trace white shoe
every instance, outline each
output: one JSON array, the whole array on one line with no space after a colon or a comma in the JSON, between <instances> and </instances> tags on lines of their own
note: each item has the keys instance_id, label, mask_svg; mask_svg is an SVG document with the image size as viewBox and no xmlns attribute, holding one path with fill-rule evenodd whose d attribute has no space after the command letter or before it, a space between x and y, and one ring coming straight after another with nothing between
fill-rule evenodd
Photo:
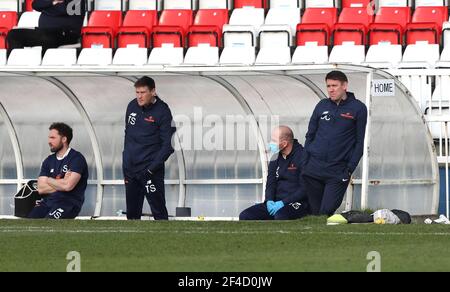
<instances>
[{"instance_id":1,"label":"white shoe","mask_svg":"<svg viewBox=\"0 0 450 292\"><path fill-rule=\"evenodd\" d=\"M441 214L438 219L434 220L435 223L440 224L446 224L446 225L450 224L450 220L445 216Z\"/></svg>"}]
</instances>

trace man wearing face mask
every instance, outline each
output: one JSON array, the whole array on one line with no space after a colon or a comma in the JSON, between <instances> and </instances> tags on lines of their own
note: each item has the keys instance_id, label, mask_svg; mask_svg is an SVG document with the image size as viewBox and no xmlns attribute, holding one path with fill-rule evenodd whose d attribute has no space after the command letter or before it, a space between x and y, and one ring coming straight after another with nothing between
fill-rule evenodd
<instances>
[{"instance_id":1,"label":"man wearing face mask","mask_svg":"<svg viewBox=\"0 0 450 292\"><path fill-rule=\"evenodd\" d=\"M301 172L304 161L304 154L302 145L294 138L293 132L288 126L281 126L274 129L272 133L272 141L269 146L273 156L269 165L264 203L257 204L244 210L239 217L240 220L289 220L298 219L308 215L309 210L301 176Z\"/></svg>"}]
</instances>

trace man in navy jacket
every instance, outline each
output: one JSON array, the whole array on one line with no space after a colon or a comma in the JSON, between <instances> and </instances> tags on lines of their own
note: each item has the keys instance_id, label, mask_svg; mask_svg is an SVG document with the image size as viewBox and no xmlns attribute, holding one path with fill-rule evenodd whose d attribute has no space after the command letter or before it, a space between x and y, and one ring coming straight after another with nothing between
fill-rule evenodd
<instances>
[{"instance_id":1,"label":"man in navy jacket","mask_svg":"<svg viewBox=\"0 0 450 292\"><path fill-rule=\"evenodd\" d=\"M315 108L311 118L306 136L305 147L308 159L304 169L303 177L311 210L314 215L332 215L338 209L341 204L353 172L357 167L363 152L364 141L367 118L367 108L361 101L357 100L352 92L347 92L348 82L347 76L342 71L332 71L325 77L329 98L320 101Z\"/></svg>"},{"instance_id":2,"label":"man in navy jacket","mask_svg":"<svg viewBox=\"0 0 450 292\"><path fill-rule=\"evenodd\" d=\"M34 0L32 4L33 9L41 13L39 20L39 24L37 28L28 28L14 29L10 31L7 37L8 47L8 54L14 49L27 47L42 46L43 53L49 48L56 48L62 45L75 44L79 42L81 30L86 12L86 0Z\"/></svg>"},{"instance_id":3,"label":"man in navy jacket","mask_svg":"<svg viewBox=\"0 0 450 292\"><path fill-rule=\"evenodd\" d=\"M292 131L289 127L281 126L273 130L270 146L271 153L274 154L269 165L265 196L265 202L248 208L241 213L239 217L240 220L288 220L297 219L306 216L309 212L306 196L301 177L301 172L304 160L304 153L302 145L295 139Z\"/></svg>"},{"instance_id":4,"label":"man in navy jacket","mask_svg":"<svg viewBox=\"0 0 450 292\"><path fill-rule=\"evenodd\" d=\"M155 83L153 79L149 77L142 77L135 84L137 98L132 100L129 104L126 113L125 121L126 125L125 130L125 138L123 156L123 168L126 190L127 218L137 220L141 219L144 197L146 197L155 220L168 220L168 213L166 207L164 181L164 163L174 151L172 144L172 137L176 129L172 125L172 115L168 105L159 98L156 94Z\"/></svg>"}]
</instances>

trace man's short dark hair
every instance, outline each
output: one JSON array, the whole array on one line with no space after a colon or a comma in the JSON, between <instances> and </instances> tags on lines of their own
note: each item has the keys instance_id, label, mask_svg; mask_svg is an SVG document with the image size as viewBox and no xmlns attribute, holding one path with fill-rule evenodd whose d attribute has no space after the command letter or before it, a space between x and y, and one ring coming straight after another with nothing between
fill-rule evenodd
<instances>
[{"instance_id":1,"label":"man's short dark hair","mask_svg":"<svg viewBox=\"0 0 450 292\"><path fill-rule=\"evenodd\" d=\"M50 125L49 130L57 130L60 136L65 137L67 138L67 142L69 145L73 137L73 131L71 127L64 123L58 122L56 122Z\"/></svg>"},{"instance_id":2,"label":"man's short dark hair","mask_svg":"<svg viewBox=\"0 0 450 292\"><path fill-rule=\"evenodd\" d=\"M347 82L348 84L348 79L346 75L343 72L335 70L336 71L332 71L327 74L325 80L335 80L339 81L343 83L343 82Z\"/></svg>"},{"instance_id":3,"label":"man's short dark hair","mask_svg":"<svg viewBox=\"0 0 450 292\"><path fill-rule=\"evenodd\" d=\"M155 87L155 82L151 77L145 76L137 80L134 85L135 88L142 87L148 87L149 90L153 90Z\"/></svg>"}]
</instances>

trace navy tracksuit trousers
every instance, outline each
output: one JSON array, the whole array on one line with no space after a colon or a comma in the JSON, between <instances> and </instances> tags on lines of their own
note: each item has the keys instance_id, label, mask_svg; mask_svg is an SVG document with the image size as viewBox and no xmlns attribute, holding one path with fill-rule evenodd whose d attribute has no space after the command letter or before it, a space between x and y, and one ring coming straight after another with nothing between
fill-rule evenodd
<instances>
[{"instance_id":1,"label":"navy tracksuit trousers","mask_svg":"<svg viewBox=\"0 0 450 292\"><path fill-rule=\"evenodd\" d=\"M33 219L38 219L42 218L51 219L73 219L77 217L80 212L81 208L75 204L65 201L58 201L49 203L45 200L43 200L34 207L28 216L28 218Z\"/></svg>"},{"instance_id":2,"label":"navy tracksuit trousers","mask_svg":"<svg viewBox=\"0 0 450 292\"><path fill-rule=\"evenodd\" d=\"M302 175L304 182L310 208L313 215L333 215L336 210L338 209L342 202L350 180L350 175L347 171L346 164L331 164L319 160L311 156L306 164Z\"/></svg>"},{"instance_id":3,"label":"navy tracksuit trousers","mask_svg":"<svg viewBox=\"0 0 450 292\"><path fill-rule=\"evenodd\" d=\"M298 202L294 202L284 206L272 217L269 213L266 204L264 203L257 204L248 208L241 212L239 216L239 220L290 220L299 219L308 215L309 211L307 204L303 204Z\"/></svg>"},{"instance_id":4,"label":"navy tracksuit trousers","mask_svg":"<svg viewBox=\"0 0 450 292\"><path fill-rule=\"evenodd\" d=\"M143 204L145 196L150 206L152 214L155 220L168 220L168 212L166 206L164 179L164 171L158 171L147 181L141 181L136 178L128 178L125 180L126 194L127 218L129 220L140 220L142 215Z\"/></svg>"}]
</instances>

